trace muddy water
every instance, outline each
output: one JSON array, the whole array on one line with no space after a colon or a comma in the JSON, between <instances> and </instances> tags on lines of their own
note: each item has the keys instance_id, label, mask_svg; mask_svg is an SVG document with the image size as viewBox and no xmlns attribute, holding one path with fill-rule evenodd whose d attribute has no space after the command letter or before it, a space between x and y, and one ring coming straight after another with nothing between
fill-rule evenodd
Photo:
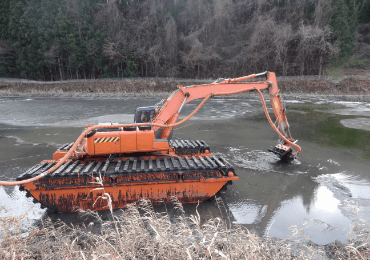
<instances>
[{"instance_id":1,"label":"muddy water","mask_svg":"<svg viewBox=\"0 0 370 260\"><path fill-rule=\"evenodd\" d=\"M352 222L356 217L356 209L359 208L359 218L370 221L370 146L369 117L370 105L366 103L332 102L297 102L287 100L288 116L293 136L303 148L299 158L290 164L281 163L276 156L266 151L277 143L277 136L268 124L259 101L251 99L212 99L189 121L175 130L175 137L186 139L198 139L206 141L211 147L211 152L224 156L234 165L240 180L235 182L219 195L228 211L230 220L234 223L243 225L262 235L268 235L272 237L289 238L294 231L304 229L304 235L309 236L314 243L325 244L337 240L344 242L349 238ZM54 151L61 145L75 140L85 125L110 122L129 123L133 121L133 113L136 107L152 105L160 100L154 99L95 100L65 99L45 99L8 98L0 100L0 172L2 180L13 180L29 167L44 159L50 159ZM0 187L1 206L6 206L11 214L19 215L26 214L30 220L29 224L43 217L59 218L65 221L76 221L76 214L52 213L41 209L14 187ZM199 204L198 209L202 217L220 216L220 212L214 200ZM191 103L184 108L183 115L189 114L198 103ZM196 205L185 205L188 214L195 213Z\"/></svg>"}]
</instances>

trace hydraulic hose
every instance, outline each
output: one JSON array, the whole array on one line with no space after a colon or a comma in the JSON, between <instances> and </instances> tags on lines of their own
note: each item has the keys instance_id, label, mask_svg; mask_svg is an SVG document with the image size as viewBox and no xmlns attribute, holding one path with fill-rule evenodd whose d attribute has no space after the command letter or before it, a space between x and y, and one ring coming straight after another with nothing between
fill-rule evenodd
<instances>
[{"instance_id":1,"label":"hydraulic hose","mask_svg":"<svg viewBox=\"0 0 370 260\"><path fill-rule=\"evenodd\" d=\"M228 95L237 94L242 92L251 91L256 88L248 88L237 91L231 92L217 93L211 94L205 97L199 105L186 117L177 123L171 124L143 123L126 124L114 125L97 125L89 127L80 135L73 145L65 155L59 160L57 164L48 170L32 178L20 181L0 181L0 186L13 186L25 184L36 181L58 169L61 165L65 163L81 142L87 135L96 129L101 128L117 128L121 127L144 126L156 126L165 128L170 127L175 127L182 124L191 118L204 104L207 100L213 96ZM297 154L299 154L301 150L300 146L295 144L289 140L283 135L280 132L273 123L268 113L264 99L260 90L256 89L261 99L264 110L267 118L269 122L272 127L282 139L291 145L298 149Z\"/></svg>"},{"instance_id":2,"label":"hydraulic hose","mask_svg":"<svg viewBox=\"0 0 370 260\"><path fill-rule=\"evenodd\" d=\"M163 124L149 123L122 124L120 125L106 125L108 126L101 125L97 125L87 128L78 138L73 145L65 155L59 160L57 164L48 170L32 178L20 181L0 181L0 186L13 186L25 184L38 180L54 171L59 168L62 164L66 162L71 154L75 151L77 147L86 135L87 135L92 131L99 128L116 128L120 127L143 126L149 126L149 125L161 127L174 127L179 125L185 122L191 118L203 105L212 95L207 95L192 113L182 120L176 123L168 125Z\"/></svg>"},{"instance_id":3,"label":"hydraulic hose","mask_svg":"<svg viewBox=\"0 0 370 260\"><path fill-rule=\"evenodd\" d=\"M262 104L264 109L265 114L271 126L282 139L286 142L292 146L296 147L298 149L296 154L298 155L301 151L301 147L298 145L292 142L283 135L274 124L271 119L266 106L265 101L261 92L259 89L256 89L261 99Z\"/></svg>"}]
</instances>

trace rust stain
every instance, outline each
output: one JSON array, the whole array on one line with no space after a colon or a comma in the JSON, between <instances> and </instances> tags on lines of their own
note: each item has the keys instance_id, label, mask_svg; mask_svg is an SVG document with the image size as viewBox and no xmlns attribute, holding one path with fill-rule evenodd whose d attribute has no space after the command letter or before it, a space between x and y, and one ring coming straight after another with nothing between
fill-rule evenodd
<instances>
[{"instance_id":1,"label":"rust stain","mask_svg":"<svg viewBox=\"0 0 370 260\"><path fill-rule=\"evenodd\" d=\"M176 173L166 174L147 174L155 178L172 176L175 181L172 182L162 179L166 183L154 181L148 177L148 181L132 182L133 178L128 178L132 181L127 183L127 176L116 176L117 182L113 187L108 180L112 177L104 177L104 190L92 190L96 188L102 188L100 185L91 183L95 180L92 177L76 178L69 180L73 178L47 179L40 181L40 185L24 185L24 188L29 191L31 195L43 205L55 211L67 212L76 211L79 209L85 210L89 209L94 210L103 210L108 209L107 201L100 198L104 193L108 193L112 200L112 205L114 209L119 208L124 208L128 203L132 203L141 198L149 199L153 204L168 203L171 196L177 196L181 203L192 203L201 202L210 198L216 194L220 189L230 181L240 179L237 177L225 177L216 172L210 172L215 178L191 180L183 181L175 178ZM135 176L134 180L142 177Z\"/></svg>"}]
</instances>

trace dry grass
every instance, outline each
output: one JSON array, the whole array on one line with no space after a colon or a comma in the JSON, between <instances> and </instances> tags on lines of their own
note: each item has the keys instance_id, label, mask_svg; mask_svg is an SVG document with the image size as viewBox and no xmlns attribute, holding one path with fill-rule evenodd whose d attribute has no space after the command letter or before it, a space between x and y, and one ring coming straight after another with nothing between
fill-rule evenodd
<instances>
[{"instance_id":1,"label":"dry grass","mask_svg":"<svg viewBox=\"0 0 370 260\"><path fill-rule=\"evenodd\" d=\"M278 83L282 93L312 93L326 95L370 95L370 80L361 80L352 78L354 79L344 79L337 83L333 83L332 81L328 80L311 80L307 79L297 80L287 80L279 81Z\"/></svg>"},{"instance_id":2,"label":"dry grass","mask_svg":"<svg viewBox=\"0 0 370 260\"><path fill-rule=\"evenodd\" d=\"M298 243L290 241L259 237L240 225L230 225L227 215L222 218L210 218L206 220L201 220L198 214L187 217L181 204L174 197L173 202L173 212L156 212L148 201L142 200L135 204L131 204L126 209L113 212L110 220L104 220L95 212L84 212L76 213L86 218L85 224L79 227L60 222L54 223L49 219L44 219L40 225L31 229L26 237L21 228L22 218L2 217L0 231L2 235L0 243L0 259L6 259L319 259L327 259L327 257L335 259L365 259L370 257L368 246L368 225L358 233L360 225L355 220L353 232L357 232L357 238L352 240L346 245L329 245L321 247L302 241ZM216 199L220 211L225 212L222 200Z\"/></svg>"},{"instance_id":3,"label":"dry grass","mask_svg":"<svg viewBox=\"0 0 370 260\"><path fill-rule=\"evenodd\" d=\"M72 97L106 98L139 97L137 96L159 97L157 96L164 97L169 95L169 93L173 92L180 83L175 81L170 81L148 80L136 79L138 80L112 81L81 81L71 82L49 83L42 84L36 83L6 82L0 83L0 96L33 96Z\"/></svg>"},{"instance_id":4,"label":"dry grass","mask_svg":"<svg viewBox=\"0 0 370 260\"><path fill-rule=\"evenodd\" d=\"M162 79L152 80L137 79L135 80L115 81L111 80L103 81L83 81L54 83L46 83L42 84L36 83L27 83L4 81L0 83L0 96L35 96L40 97L44 96L49 97L75 97L98 98L112 98L135 97L166 97L175 90L178 85L189 85L204 84L204 81L184 82L179 82L175 80L160 80ZM290 79L279 80L279 87L283 94L296 93L305 94L328 95L370 95L370 80L362 80L353 78L343 80L338 83L334 83L329 80L313 80L309 79L289 80Z\"/></svg>"}]
</instances>

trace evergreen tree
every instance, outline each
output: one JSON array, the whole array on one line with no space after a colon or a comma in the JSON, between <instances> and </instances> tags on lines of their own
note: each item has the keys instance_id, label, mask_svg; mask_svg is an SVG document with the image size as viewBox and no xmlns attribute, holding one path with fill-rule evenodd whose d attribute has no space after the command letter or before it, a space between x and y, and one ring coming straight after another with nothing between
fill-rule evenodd
<instances>
[{"instance_id":1,"label":"evergreen tree","mask_svg":"<svg viewBox=\"0 0 370 260\"><path fill-rule=\"evenodd\" d=\"M42 47L45 42L44 38L40 37L40 32L43 29L37 27L37 21L39 20L38 5L35 6L33 2L20 1L12 0L10 7L9 30L10 40L16 53L16 67L19 74L23 77L29 77L37 79L44 79L45 75L44 71L46 63Z\"/></svg>"},{"instance_id":2,"label":"evergreen tree","mask_svg":"<svg viewBox=\"0 0 370 260\"><path fill-rule=\"evenodd\" d=\"M0 1L0 40L7 40L9 37L8 27L9 23L9 19L10 3L11 0L4 0Z\"/></svg>"},{"instance_id":3,"label":"evergreen tree","mask_svg":"<svg viewBox=\"0 0 370 260\"><path fill-rule=\"evenodd\" d=\"M370 23L370 0L364 0L360 5L359 3L358 17L359 23Z\"/></svg>"},{"instance_id":4,"label":"evergreen tree","mask_svg":"<svg viewBox=\"0 0 370 260\"><path fill-rule=\"evenodd\" d=\"M86 77L86 73L90 74L94 77L96 70L100 72L103 68L104 56L101 48L106 41L106 35L104 31L98 29L96 25L92 21L90 17L86 14L78 16L82 19L86 19L86 21L77 19L75 15L72 19L68 19L63 10L64 9L60 9L55 21L56 21L54 32L55 42L59 44L61 49L60 57L65 61L66 67L71 73L75 74L77 78Z\"/></svg>"},{"instance_id":5,"label":"evergreen tree","mask_svg":"<svg viewBox=\"0 0 370 260\"><path fill-rule=\"evenodd\" d=\"M332 42L338 41L341 49L340 58L346 58L352 53L357 20L361 22L370 22L370 0L325 0L291 1L268 1L259 9L259 0L247 1L243 0L217 1L184 0L168 1L139 0L121 1L85 0L0 0L0 77L22 77L48 80L73 78L148 75L193 77L196 73L202 77L225 73L231 76L241 73L270 69L285 74L294 74L300 71L307 73L315 73L316 68L322 68L337 51L328 41L331 31L325 28L326 21L332 29ZM292 65L298 54L307 48L309 53L301 65ZM310 45L297 44L297 39L304 39L309 33ZM305 24L306 31L299 31L299 24ZM329 15L329 6L333 1L333 8ZM276 62L271 62L276 53ZM297 8L307 12L297 12ZM312 28L313 18L316 27ZM270 17L267 21L264 17Z\"/></svg>"},{"instance_id":6,"label":"evergreen tree","mask_svg":"<svg viewBox=\"0 0 370 260\"><path fill-rule=\"evenodd\" d=\"M126 77L137 77L136 70L137 66L134 61L136 55L134 54L132 54L129 60L126 61L126 67L123 72L123 76Z\"/></svg>"},{"instance_id":7,"label":"evergreen tree","mask_svg":"<svg viewBox=\"0 0 370 260\"><path fill-rule=\"evenodd\" d=\"M350 32L351 32L353 37L353 42L355 39L355 35L357 22L357 18L356 1L354 0L345 0L345 3L347 7L347 21L349 26Z\"/></svg>"},{"instance_id":8,"label":"evergreen tree","mask_svg":"<svg viewBox=\"0 0 370 260\"><path fill-rule=\"evenodd\" d=\"M328 22L333 32L332 37L332 42L340 41L339 48L340 46L340 53L339 58L342 59L349 57L352 53L355 47L354 43L355 35L355 17L354 0L333 0L333 8L330 13ZM348 1L348 6L346 5Z\"/></svg>"},{"instance_id":9,"label":"evergreen tree","mask_svg":"<svg viewBox=\"0 0 370 260\"><path fill-rule=\"evenodd\" d=\"M84 34L84 38L82 43L86 51L86 63L93 77L95 77L95 72L103 70L103 64L105 60L102 50L103 45L107 42L107 37L105 31L98 29L96 24L92 22L86 29Z\"/></svg>"},{"instance_id":10,"label":"evergreen tree","mask_svg":"<svg viewBox=\"0 0 370 260\"><path fill-rule=\"evenodd\" d=\"M15 66L16 59L15 54L11 48L9 24L10 14L11 2L14 2L14 0L2 0L0 3L0 61L0 77L14 77L16 70L16 64Z\"/></svg>"},{"instance_id":11,"label":"evergreen tree","mask_svg":"<svg viewBox=\"0 0 370 260\"><path fill-rule=\"evenodd\" d=\"M60 47L60 51L59 56L61 61L66 63L66 67L70 70L75 68L77 62L75 56L77 55L73 52L77 49L76 42L76 34L67 18L61 8L60 8L57 16L55 20L54 36L54 40Z\"/></svg>"}]
</instances>

